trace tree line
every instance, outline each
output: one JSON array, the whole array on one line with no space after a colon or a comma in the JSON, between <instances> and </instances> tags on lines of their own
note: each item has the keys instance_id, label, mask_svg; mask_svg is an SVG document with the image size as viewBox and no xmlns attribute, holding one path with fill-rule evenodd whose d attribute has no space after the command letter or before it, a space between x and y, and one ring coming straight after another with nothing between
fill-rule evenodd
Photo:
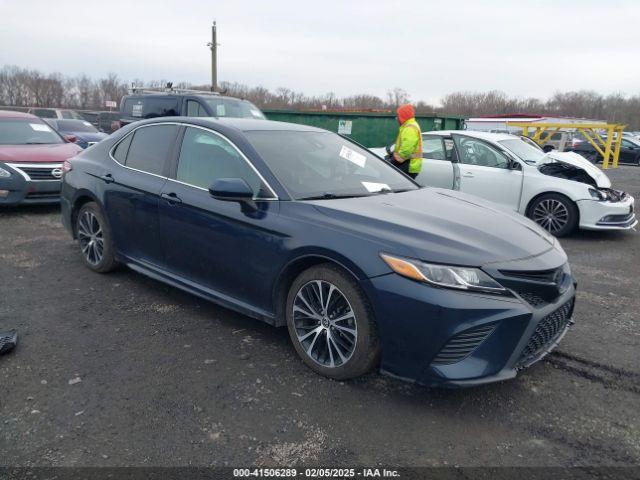
<instances>
[{"instance_id":1,"label":"tree line","mask_svg":"<svg viewBox=\"0 0 640 480\"><path fill-rule=\"evenodd\" d=\"M333 92L312 96L284 87L270 90L262 86L253 87L237 82L221 82L220 90L228 95L249 100L264 109L326 110L351 110L392 111L399 105L411 101L418 112L454 115L469 117L489 115L524 113L588 118L626 124L630 130L640 130L640 94L630 96L617 93L605 95L592 91L557 92L547 99L514 97L500 91L478 92L467 91L450 93L441 99L441 105L436 106L420 100L412 101L410 94L401 88L390 89L384 98L368 94L360 94L340 97ZM132 85L149 88L165 87L167 80L144 81L136 79L129 83L112 73L103 78L93 79L85 75L71 77L56 73L46 74L38 70L5 65L0 71L0 105L19 106L57 107L90 110L104 110L106 100L119 102ZM174 83L175 88L189 88L209 91L209 85L193 85L186 82Z\"/></svg>"}]
</instances>

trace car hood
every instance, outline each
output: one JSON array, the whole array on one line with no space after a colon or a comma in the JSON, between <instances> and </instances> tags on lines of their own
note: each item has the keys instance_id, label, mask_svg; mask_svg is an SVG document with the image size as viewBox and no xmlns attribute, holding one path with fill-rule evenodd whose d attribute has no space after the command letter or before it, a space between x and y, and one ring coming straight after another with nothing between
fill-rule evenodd
<instances>
[{"instance_id":1,"label":"car hood","mask_svg":"<svg viewBox=\"0 0 640 480\"><path fill-rule=\"evenodd\" d=\"M74 156L83 150L80 147L72 143L63 143L59 144L31 145L0 145L0 162L17 163L23 162L50 163L62 162Z\"/></svg>"},{"instance_id":2,"label":"car hood","mask_svg":"<svg viewBox=\"0 0 640 480\"><path fill-rule=\"evenodd\" d=\"M99 132L66 132L64 133L75 135L79 139L89 142L98 142L109 136L105 133Z\"/></svg>"},{"instance_id":3,"label":"car hood","mask_svg":"<svg viewBox=\"0 0 640 480\"><path fill-rule=\"evenodd\" d=\"M554 248L562 252L557 240L528 219L503 209L498 205L464 193L444 189L426 188L408 192L347 199L322 200L312 202L317 210L328 217L327 221L358 236L366 236L380 242L389 252L438 263L472 266L481 266L537 256Z\"/></svg>"},{"instance_id":4,"label":"car hood","mask_svg":"<svg viewBox=\"0 0 640 480\"><path fill-rule=\"evenodd\" d=\"M580 155L574 152L562 152L550 151L536 163L537 166L554 162L567 164L582 170L595 180L597 186L601 188L611 188L611 181L603 171Z\"/></svg>"}]
</instances>

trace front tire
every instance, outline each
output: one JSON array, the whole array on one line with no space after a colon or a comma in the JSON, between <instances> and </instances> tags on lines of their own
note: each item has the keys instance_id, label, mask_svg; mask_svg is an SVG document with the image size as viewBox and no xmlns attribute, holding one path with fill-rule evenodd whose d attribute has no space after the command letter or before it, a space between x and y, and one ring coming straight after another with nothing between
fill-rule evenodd
<instances>
[{"instance_id":1,"label":"front tire","mask_svg":"<svg viewBox=\"0 0 640 480\"><path fill-rule=\"evenodd\" d=\"M94 202L88 202L82 206L78 214L76 225L76 234L82 258L86 266L95 271L101 273L105 273L113 270L117 267L117 263L115 259L114 250L111 232L108 224L98 204Z\"/></svg>"},{"instance_id":2,"label":"front tire","mask_svg":"<svg viewBox=\"0 0 640 480\"><path fill-rule=\"evenodd\" d=\"M338 380L351 379L367 373L378 363L380 352L377 327L372 310L366 297L354 279L339 268L331 264L323 264L308 269L298 276L291 286L286 302L286 315L289 334L295 349L306 365L321 375Z\"/></svg>"},{"instance_id":3,"label":"front tire","mask_svg":"<svg viewBox=\"0 0 640 480\"><path fill-rule=\"evenodd\" d=\"M565 196L560 194L551 193L542 195L533 201L529 209L527 216L543 228L556 237L560 237L568 235L577 227L579 214L578 209L575 203Z\"/></svg>"}]
</instances>

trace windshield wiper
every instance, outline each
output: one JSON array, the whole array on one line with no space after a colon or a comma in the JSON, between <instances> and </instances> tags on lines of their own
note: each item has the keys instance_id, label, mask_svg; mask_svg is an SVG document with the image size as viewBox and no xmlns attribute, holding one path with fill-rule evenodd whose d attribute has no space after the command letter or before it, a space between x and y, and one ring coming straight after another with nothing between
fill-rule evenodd
<instances>
[{"instance_id":1,"label":"windshield wiper","mask_svg":"<svg viewBox=\"0 0 640 480\"><path fill-rule=\"evenodd\" d=\"M368 196L367 194L337 194L326 192L325 193L318 195L299 198L298 200L312 200L331 199L335 199L352 198Z\"/></svg>"}]
</instances>

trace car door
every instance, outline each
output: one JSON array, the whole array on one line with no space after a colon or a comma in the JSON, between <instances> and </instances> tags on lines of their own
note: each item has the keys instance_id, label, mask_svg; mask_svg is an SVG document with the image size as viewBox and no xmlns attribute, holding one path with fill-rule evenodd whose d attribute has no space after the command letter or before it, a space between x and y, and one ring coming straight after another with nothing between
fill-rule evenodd
<instances>
[{"instance_id":1,"label":"car door","mask_svg":"<svg viewBox=\"0 0 640 480\"><path fill-rule=\"evenodd\" d=\"M417 177L416 180L420 185L425 186L437 187L451 189L454 187L454 167L451 160L451 156L448 157L443 137L435 135L423 135L423 164L421 172Z\"/></svg>"},{"instance_id":2,"label":"car door","mask_svg":"<svg viewBox=\"0 0 640 480\"><path fill-rule=\"evenodd\" d=\"M178 129L176 124L155 124L140 127L122 139L114 148L111 154L116 163L104 171L101 177L104 188L105 209L117 249L122 254L137 261L159 267L163 266L163 253L158 234L158 207L161 190L166 181L169 155L175 145Z\"/></svg>"},{"instance_id":3,"label":"car door","mask_svg":"<svg viewBox=\"0 0 640 480\"><path fill-rule=\"evenodd\" d=\"M171 177L162 190L159 210L161 237L169 271L183 282L213 291L208 293L223 299L227 298L253 305L259 304L268 310L270 300L265 293L271 291L271 285L262 285L255 279L262 278L281 255L282 239L274 225L277 220L278 204L276 196L238 148L218 133L190 125L185 129ZM242 178L255 191L253 205L232 201L224 201L213 198L209 192L209 187L220 178Z\"/></svg>"},{"instance_id":4,"label":"car door","mask_svg":"<svg viewBox=\"0 0 640 480\"><path fill-rule=\"evenodd\" d=\"M453 135L455 145L459 161L460 175L460 190L495 202L514 210L518 210L522 189L523 173L521 168L517 169L510 168L511 162L505 153L489 143L479 139L463 135Z\"/></svg>"}]
</instances>

